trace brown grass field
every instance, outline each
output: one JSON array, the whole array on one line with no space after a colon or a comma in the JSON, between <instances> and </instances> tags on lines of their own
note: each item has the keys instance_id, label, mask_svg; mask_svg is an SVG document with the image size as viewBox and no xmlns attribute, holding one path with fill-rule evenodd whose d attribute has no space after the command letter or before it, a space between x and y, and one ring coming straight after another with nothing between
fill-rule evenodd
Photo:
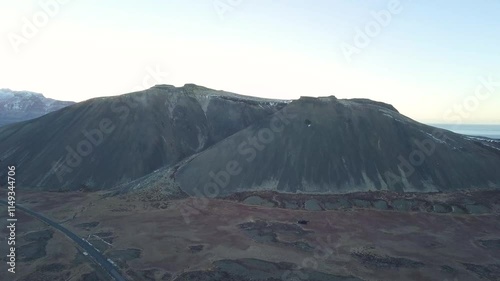
<instances>
[{"instance_id":1,"label":"brown grass field","mask_svg":"<svg viewBox=\"0 0 500 281\"><path fill-rule=\"evenodd\" d=\"M387 210L352 208L344 210L313 211L246 205L236 200L209 199L205 206L193 198L168 201L147 202L138 197L107 197L100 193L69 192L65 193L37 192L23 192L18 198L18 202L53 219L89 241L119 266L123 276L130 280L188 280L179 277L185 272L215 270L213 263L222 260L257 259L274 263L287 262L299 267L339 276L352 276L365 280L500 280L500 217L497 206L498 194L480 200L490 200L490 213L480 215ZM14 280L108 280L105 274L92 264L68 238L40 222L18 211L17 247L31 253L20 259ZM30 233L39 231L53 232L51 238L34 246ZM196 208L187 221L182 214L187 205ZM1 221L5 221L6 207L0 207ZM5 273L5 266L0 276L14 277ZM298 224L297 220L307 220L308 224ZM1 240L1 249L5 249L6 241ZM7 230L2 227L2 237L6 236ZM35 259L29 257L36 251Z\"/></svg>"}]
</instances>

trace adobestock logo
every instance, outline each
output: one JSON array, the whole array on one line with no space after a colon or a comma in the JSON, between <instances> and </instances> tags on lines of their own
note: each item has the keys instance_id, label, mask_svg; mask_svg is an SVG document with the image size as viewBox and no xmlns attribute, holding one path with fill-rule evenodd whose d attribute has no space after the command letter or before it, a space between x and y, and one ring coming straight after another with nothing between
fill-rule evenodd
<instances>
[{"instance_id":1,"label":"adobestock logo","mask_svg":"<svg viewBox=\"0 0 500 281\"><path fill-rule=\"evenodd\" d=\"M243 1L244 0L213 0L213 5L214 9L219 17L220 20L224 20L225 16L228 12L234 11L236 7L240 5Z\"/></svg>"},{"instance_id":2,"label":"adobestock logo","mask_svg":"<svg viewBox=\"0 0 500 281\"><path fill-rule=\"evenodd\" d=\"M63 181L64 175L72 173L74 169L81 165L84 159L93 153L94 149L104 142L106 136L114 132L115 126L111 120L107 118L105 118L100 121L98 128L91 129L89 130L85 129L81 132L85 138L78 142L75 148L68 145L65 147L67 154L64 158L52 164L52 169L61 184Z\"/></svg>"},{"instance_id":3,"label":"adobestock logo","mask_svg":"<svg viewBox=\"0 0 500 281\"><path fill-rule=\"evenodd\" d=\"M235 158L227 162L222 169L215 172L212 169L208 174L211 180L204 184L202 188L196 187L190 192L193 197L191 202L187 202L179 208L186 224L191 223L190 216L200 214L201 211L207 208L208 204L208 198L214 198L220 195L224 189L230 184L232 178L237 176L244 172L243 163L238 162ZM237 147L238 155L244 156L244 160L248 163L253 162L262 151L278 137L293 120L297 118L297 113L289 112L285 109L275 114L270 120L267 126L258 130L241 142Z\"/></svg>"},{"instance_id":4,"label":"adobestock logo","mask_svg":"<svg viewBox=\"0 0 500 281\"><path fill-rule=\"evenodd\" d=\"M377 12L371 11L370 13L372 20L366 23L363 29L356 27L355 30L355 34L353 38L353 44L346 43L345 41L341 43L340 47L343 54L346 59L349 63L352 61L352 56L356 54L360 54L361 50L369 46L373 38L377 37L382 32L383 28L389 26L392 21L394 15L400 14L403 10L403 8L399 0L392 0L387 4L387 8Z\"/></svg>"},{"instance_id":5,"label":"adobestock logo","mask_svg":"<svg viewBox=\"0 0 500 281\"><path fill-rule=\"evenodd\" d=\"M306 270L317 270L321 263L325 263L325 262L335 256L338 256L338 251L340 247L338 240L334 242L332 235L328 234L324 241L321 237L317 237L314 245L313 256L305 258L302 262L296 269L292 270L288 270L283 273L280 280L289 281L303 281L310 280L310 277ZM326 225L333 227L333 223L326 217Z\"/></svg>"},{"instance_id":6,"label":"adobestock logo","mask_svg":"<svg viewBox=\"0 0 500 281\"><path fill-rule=\"evenodd\" d=\"M106 141L106 140L115 130L120 125L111 118L103 118L96 124L96 128L87 129L81 130L82 138L75 146L66 145L64 155L59 161L52 163L51 173L55 175L60 183L63 183L64 177L72 173L93 153L96 148ZM138 107L141 102L137 96L130 96L130 99L124 99L114 98L110 105L110 112L114 113L121 122L126 122L131 114L132 109ZM139 91L159 83L165 83L169 74L161 70L160 66L156 65L154 68L149 66L145 68L147 74L142 77L142 84L135 85L134 90Z\"/></svg>"},{"instance_id":7,"label":"adobestock logo","mask_svg":"<svg viewBox=\"0 0 500 281\"><path fill-rule=\"evenodd\" d=\"M463 121L471 116L471 114L479 109L481 104L497 93L497 90L500 89L500 76L489 75L486 77L482 76L478 78L479 82L476 87L473 93L465 97L462 102L458 104L454 104L453 107L445 111L443 118L447 122L457 125L462 123ZM496 80L493 78L497 78Z\"/></svg>"},{"instance_id":8,"label":"adobestock logo","mask_svg":"<svg viewBox=\"0 0 500 281\"><path fill-rule=\"evenodd\" d=\"M453 143L453 139L448 137L444 130L436 128L428 135L427 138L421 141L414 141L416 148L406 157L399 155L398 158L397 172L387 171L383 174L389 187L399 183L409 186L408 179L416 172L416 168L423 165L425 161L433 155L436 150L436 143ZM478 78L479 82L475 88L474 92L466 97L461 103L453 105L450 109L446 110L443 117L447 122L451 122L456 126L462 123L463 120L479 109L481 103L484 103L487 99L496 94L498 88L500 88L500 80L495 80L498 76L489 75L486 77L482 76Z\"/></svg>"},{"instance_id":9,"label":"adobestock logo","mask_svg":"<svg viewBox=\"0 0 500 281\"><path fill-rule=\"evenodd\" d=\"M20 31L16 32L11 32L7 35L10 43L16 54L20 52L20 47L25 44L26 44L38 34L40 30L48 25L51 19L55 17L60 12L61 6L66 4L71 0L43 0L38 2L40 9L33 13L32 17L25 17L21 18L22 24Z\"/></svg>"},{"instance_id":10,"label":"adobestock logo","mask_svg":"<svg viewBox=\"0 0 500 281\"><path fill-rule=\"evenodd\" d=\"M155 68L148 66L145 69L145 70L147 74L143 77L142 82L140 85L136 85L136 86L132 88L132 92L136 92L151 88L152 87L158 84L166 83L169 76L169 72L162 71L159 65L156 65Z\"/></svg>"}]
</instances>

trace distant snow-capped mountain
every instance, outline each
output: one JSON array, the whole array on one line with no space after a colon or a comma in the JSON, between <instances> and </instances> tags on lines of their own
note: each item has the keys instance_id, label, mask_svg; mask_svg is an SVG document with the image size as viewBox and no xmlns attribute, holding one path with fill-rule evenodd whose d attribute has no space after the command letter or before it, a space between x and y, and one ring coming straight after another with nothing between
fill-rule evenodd
<instances>
[{"instance_id":1,"label":"distant snow-capped mountain","mask_svg":"<svg viewBox=\"0 0 500 281\"><path fill-rule=\"evenodd\" d=\"M9 89L0 89L0 127L5 125L32 119L39 117L46 114L70 105L75 103L74 102L66 101L62 101L46 98L43 94L26 91L13 91Z\"/></svg>"}]
</instances>

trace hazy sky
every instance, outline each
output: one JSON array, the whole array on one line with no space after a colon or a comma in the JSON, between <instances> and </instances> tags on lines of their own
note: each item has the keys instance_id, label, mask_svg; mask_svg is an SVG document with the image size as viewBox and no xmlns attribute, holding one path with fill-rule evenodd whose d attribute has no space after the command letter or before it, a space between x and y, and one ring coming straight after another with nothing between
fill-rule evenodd
<instances>
[{"instance_id":1,"label":"hazy sky","mask_svg":"<svg viewBox=\"0 0 500 281\"><path fill-rule=\"evenodd\" d=\"M51 98L80 101L97 96L116 95L162 83L180 86L191 83L242 94L274 98L292 99L301 96L323 96L334 95L340 98L362 97L391 103L402 113L423 122L500 123L500 1L410 1L346 0L342 1L246 0L162 0L124 1L68 0L63 4L55 0L23 1L0 0L0 88L41 92Z\"/></svg>"}]
</instances>

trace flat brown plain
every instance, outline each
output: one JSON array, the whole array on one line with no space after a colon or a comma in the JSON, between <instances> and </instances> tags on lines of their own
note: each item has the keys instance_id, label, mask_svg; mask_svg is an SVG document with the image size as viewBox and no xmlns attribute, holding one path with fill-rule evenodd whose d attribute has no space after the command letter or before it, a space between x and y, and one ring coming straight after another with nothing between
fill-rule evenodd
<instances>
[{"instance_id":1,"label":"flat brown plain","mask_svg":"<svg viewBox=\"0 0 500 281\"><path fill-rule=\"evenodd\" d=\"M51 217L80 236L86 238L119 266L123 275L130 280L173 280L185 272L214 270L213 262L224 260L237 260L250 258L276 263L283 262L292 263L299 267L340 276L353 276L363 280L500 280L500 217L497 209L488 214L478 215L440 214L425 212L403 212L391 210L357 209L322 211L310 211L245 205L235 201L214 199L203 201L192 198L180 200L155 202L145 202L133 197L106 197L99 193L70 193L26 192L19 196L20 204ZM53 236L46 244L46 255L31 261L21 261L18 265L16 280L106 280L105 274L98 271L93 275L89 275L96 269L71 241L55 230ZM22 239L27 233L51 228L19 212L18 240L22 243L29 243ZM57 274L49 270L62 266L61 279L54 279ZM188 206L196 208L187 218L182 214ZM298 220L306 220L308 224L297 224ZM0 213L5 215L6 211L3 206ZM2 248L7 243L2 240Z\"/></svg>"}]
</instances>

